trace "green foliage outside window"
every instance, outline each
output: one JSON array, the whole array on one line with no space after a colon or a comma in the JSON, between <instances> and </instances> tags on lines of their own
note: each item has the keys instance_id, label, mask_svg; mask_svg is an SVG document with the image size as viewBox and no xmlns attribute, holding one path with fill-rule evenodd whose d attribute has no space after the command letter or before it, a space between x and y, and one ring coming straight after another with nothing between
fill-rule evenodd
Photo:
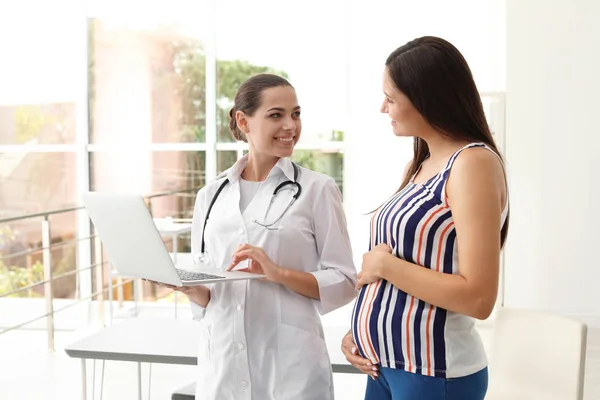
<instances>
[{"instance_id":1,"label":"green foliage outside window","mask_svg":"<svg viewBox=\"0 0 600 400\"><path fill-rule=\"evenodd\" d=\"M43 280L43 266L38 260L34 265L29 268L23 268L15 266L7 266L0 260L0 295L6 293L11 292L20 288L28 286L36 282ZM25 290L6 296L7 297L42 297L42 295L32 289Z\"/></svg>"},{"instance_id":2,"label":"green foliage outside window","mask_svg":"<svg viewBox=\"0 0 600 400\"><path fill-rule=\"evenodd\" d=\"M25 266L21 265L12 265L0 259L0 295L12 292L21 288L29 286L44 280L44 267L42 262L37 260L30 265ZM53 265L52 272L53 278L76 269L76 245L60 246L57 251L53 251ZM53 282L53 293L56 298L65 298L71 296L75 291L76 279L75 275L68 275ZM25 297L34 298L43 297L44 291L44 285L37 285L35 287L5 296L10 298L19 297ZM7 244L13 241L15 237L10 227L0 228L0 257L11 254L4 254L3 249L8 247Z\"/></svg>"},{"instance_id":3,"label":"green foliage outside window","mask_svg":"<svg viewBox=\"0 0 600 400\"><path fill-rule=\"evenodd\" d=\"M189 40L191 41L173 43L174 61L174 72L179 78L180 86L178 90L181 100L182 141L206 142L206 58L204 50L200 42ZM229 132L229 110L233 104L235 94L241 84L250 77L260 73L270 73L288 77L285 72L265 66L259 66L240 60L216 60L217 76L217 96L216 100L217 108L217 122L218 142L234 142Z\"/></svg>"},{"instance_id":4,"label":"green foliage outside window","mask_svg":"<svg viewBox=\"0 0 600 400\"><path fill-rule=\"evenodd\" d=\"M0 259L0 295L10 292L29 285L35 282L43 280L43 265L38 261L30 268L24 268L16 266L5 265L4 261ZM4 247L6 243L14 239L14 235L10 227L4 227L0 229L0 250ZM30 290L25 290L6 297L40 297L40 295ZM3 256L2 252L0 252L0 256Z\"/></svg>"}]
</instances>

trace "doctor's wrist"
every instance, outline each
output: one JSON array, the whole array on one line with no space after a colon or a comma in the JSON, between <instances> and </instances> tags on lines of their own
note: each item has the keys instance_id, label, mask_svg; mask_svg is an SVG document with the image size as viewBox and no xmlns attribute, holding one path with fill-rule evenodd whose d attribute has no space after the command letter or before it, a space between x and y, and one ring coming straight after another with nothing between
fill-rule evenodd
<instances>
[{"instance_id":1,"label":"doctor's wrist","mask_svg":"<svg viewBox=\"0 0 600 400\"><path fill-rule=\"evenodd\" d=\"M189 300L194 303L201 307L205 308L208 304L210 300L210 289L204 286L197 286L192 289L194 290L187 293L186 294Z\"/></svg>"},{"instance_id":2,"label":"doctor's wrist","mask_svg":"<svg viewBox=\"0 0 600 400\"><path fill-rule=\"evenodd\" d=\"M274 269L274 272L270 280L275 283L282 284L288 279L289 275L289 270L278 266Z\"/></svg>"}]
</instances>

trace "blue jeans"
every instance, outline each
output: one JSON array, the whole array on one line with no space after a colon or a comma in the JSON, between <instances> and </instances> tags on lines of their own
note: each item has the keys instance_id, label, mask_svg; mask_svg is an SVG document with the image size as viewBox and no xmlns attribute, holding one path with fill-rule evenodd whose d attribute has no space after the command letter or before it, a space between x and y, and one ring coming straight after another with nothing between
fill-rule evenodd
<instances>
[{"instance_id":1,"label":"blue jeans","mask_svg":"<svg viewBox=\"0 0 600 400\"><path fill-rule=\"evenodd\" d=\"M484 400L488 385L488 371L487 367L478 372L464 377L446 379L407 372L401 369L380 368L378 379L374 380L368 377L365 400Z\"/></svg>"}]
</instances>

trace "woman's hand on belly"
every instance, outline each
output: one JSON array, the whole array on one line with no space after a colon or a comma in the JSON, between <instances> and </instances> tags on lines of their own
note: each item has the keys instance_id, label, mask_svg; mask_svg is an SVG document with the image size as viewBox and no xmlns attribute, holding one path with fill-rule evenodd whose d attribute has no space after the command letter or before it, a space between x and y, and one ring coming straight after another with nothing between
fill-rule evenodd
<instances>
[{"instance_id":1,"label":"woman's hand on belly","mask_svg":"<svg viewBox=\"0 0 600 400\"><path fill-rule=\"evenodd\" d=\"M359 289L363 286L377 281L381 279L381 275L380 270L387 258L391 256L393 257L391 253L392 251L391 247L386 244L380 244L363 255L362 271L357 274L357 280L356 289Z\"/></svg>"},{"instance_id":2,"label":"woman's hand on belly","mask_svg":"<svg viewBox=\"0 0 600 400\"><path fill-rule=\"evenodd\" d=\"M378 367L372 364L369 360L358 355L357 347L353 340L351 332L348 332L343 339L341 348L348 362L353 366L358 369L362 372L368 374L371 378L376 379L378 376Z\"/></svg>"}]
</instances>

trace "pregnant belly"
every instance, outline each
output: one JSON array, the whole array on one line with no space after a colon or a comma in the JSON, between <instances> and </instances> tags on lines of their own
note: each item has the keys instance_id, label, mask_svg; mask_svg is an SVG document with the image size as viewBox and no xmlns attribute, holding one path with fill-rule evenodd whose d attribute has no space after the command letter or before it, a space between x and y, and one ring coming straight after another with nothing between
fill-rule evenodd
<instances>
[{"instance_id":1,"label":"pregnant belly","mask_svg":"<svg viewBox=\"0 0 600 400\"><path fill-rule=\"evenodd\" d=\"M375 282L363 287L358 295L352 316L352 334L360 355L371 360L374 363L379 363L379 359L377 347L377 338L379 333L377 325L378 315L381 310L381 297L379 294L382 288L383 281Z\"/></svg>"}]
</instances>

